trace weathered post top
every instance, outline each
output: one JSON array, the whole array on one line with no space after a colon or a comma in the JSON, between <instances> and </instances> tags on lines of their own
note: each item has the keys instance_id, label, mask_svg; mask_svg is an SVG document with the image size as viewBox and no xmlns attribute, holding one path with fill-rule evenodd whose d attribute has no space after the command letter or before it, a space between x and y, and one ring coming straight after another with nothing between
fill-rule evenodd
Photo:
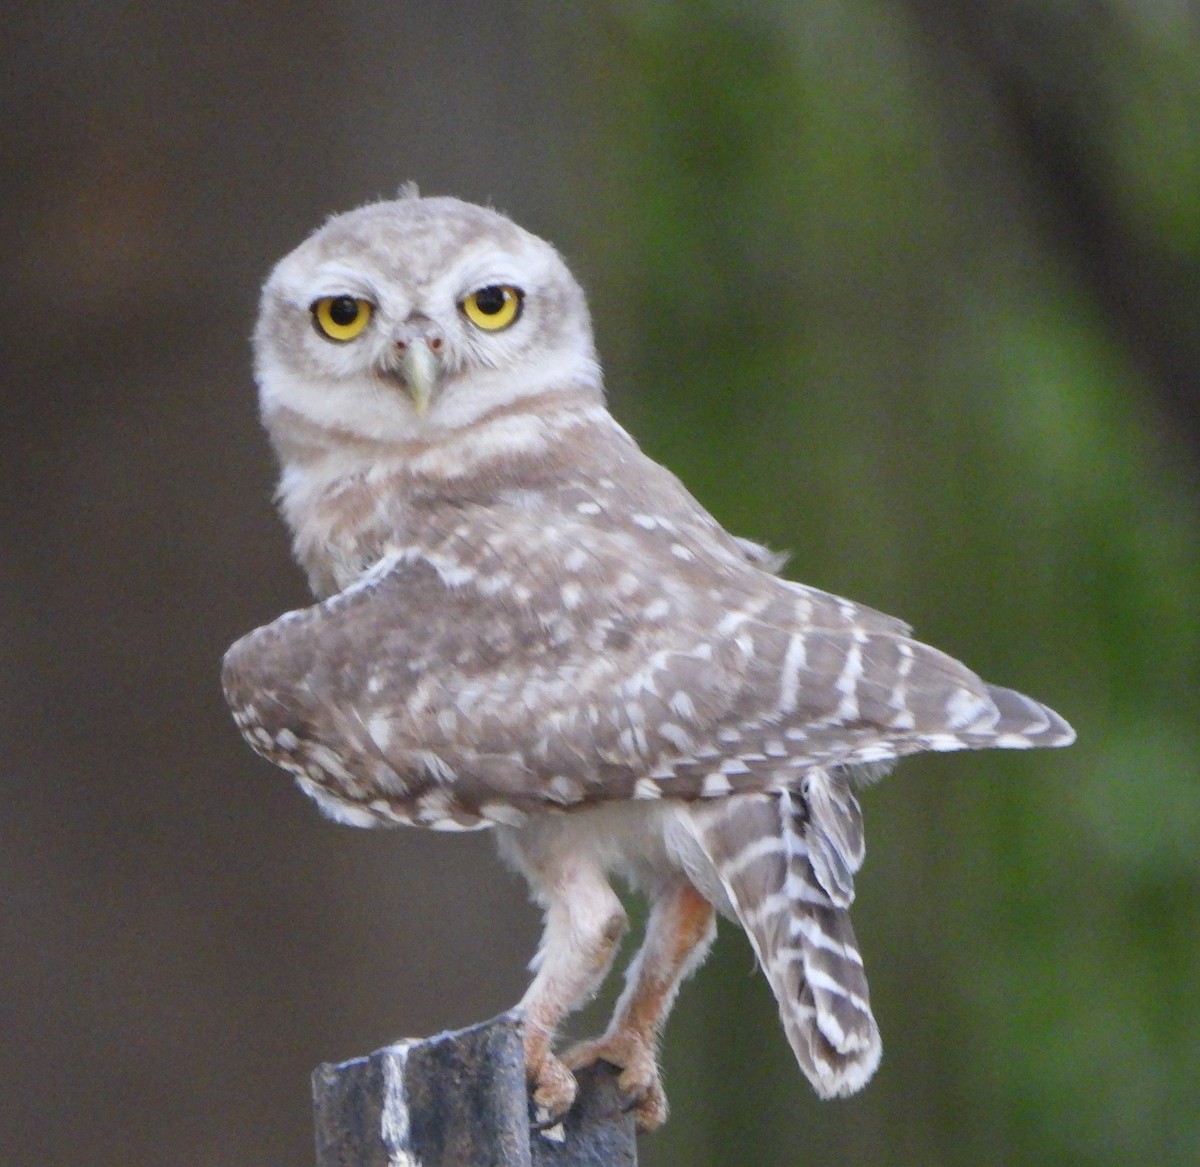
<instances>
[{"instance_id":1,"label":"weathered post top","mask_svg":"<svg viewBox=\"0 0 1200 1167\"><path fill-rule=\"evenodd\" d=\"M603 1065L580 1073L577 1103L559 1126L541 1132L531 1125L520 1017L508 1013L486 1023L425 1039L400 1042L344 1063L322 1065L313 1073L317 1167L636 1167L637 1159L633 1117L623 1111L612 1073Z\"/></svg>"}]
</instances>

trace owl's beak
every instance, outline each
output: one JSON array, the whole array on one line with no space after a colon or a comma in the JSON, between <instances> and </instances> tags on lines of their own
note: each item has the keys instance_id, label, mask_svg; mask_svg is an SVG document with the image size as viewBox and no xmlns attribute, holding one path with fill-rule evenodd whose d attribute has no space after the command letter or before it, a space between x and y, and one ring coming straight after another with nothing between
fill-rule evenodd
<instances>
[{"instance_id":1,"label":"owl's beak","mask_svg":"<svg viewBox=\"0 0 1200 1167\"><path fill-rule=\"evenodd\" d=\"M423 419L426 415L440 377L442 360L440 355L441 341L439 337L416 337L404 344L399 357L399 367L416 412Z\"/></svg>"}]
</instances>

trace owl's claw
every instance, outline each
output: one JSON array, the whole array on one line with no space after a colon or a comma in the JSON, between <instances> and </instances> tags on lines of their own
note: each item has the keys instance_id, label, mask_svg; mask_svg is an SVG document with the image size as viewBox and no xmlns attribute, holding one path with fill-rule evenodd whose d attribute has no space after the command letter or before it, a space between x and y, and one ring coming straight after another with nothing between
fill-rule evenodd
<instances>
[{"instance_id":1,"label":"owl's claw","mask_svg":"<svg viewBox=\"0 0 1200 1167\"><path fill-rule=\"evenodd\" d=\"M577 1083L574 1075L561 1060L547 1052L536 1065L530 1065L527 1070L534 1113L532 1125L536 1130L545 1130L556 1126L574 1103L577 1091Z\"/></svg>"},{"instance_id":2,"label":"owl's claw","mask_svg":"<svg viewBox=\"0 0 1200 1167\"><path fill-rule=\"evenodd\" d=\"M668 1107L652 1046L639 1032L627 1029L617 1031L595 1040L578 1044L564 1054L563 1063L572 1070L584 1069L602 1060L618 1069L617 1086L623 1096L622 1111L633 1111L638 1130L653 1131L667 1119Z\"/></svg>"}]
</instances>

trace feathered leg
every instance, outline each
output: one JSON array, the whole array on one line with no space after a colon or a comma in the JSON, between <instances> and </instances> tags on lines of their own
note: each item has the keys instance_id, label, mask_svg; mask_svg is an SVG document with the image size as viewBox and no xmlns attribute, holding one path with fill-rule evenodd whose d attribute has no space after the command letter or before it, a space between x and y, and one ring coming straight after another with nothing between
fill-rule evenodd
<instances>
[{"instance_id":1,"label":"feathered leg","mask_svg":"<svg viewBox=\"0 0 1200 1167\"><path fill-rule=\"evenodd\" d=\"M518 1007L524 1016L526 1069L534 1101L541 1119L553 1119L567 1112L574 1100L577 1088L573 1073L551 1052L555 1033L563 1018L589 1000L605 977L627 925L626 914L602 870L593 863L572 855L519 852L511 852L528 876L537 898L545 910L545 926L539 949L532 966L536 974Z\"/></svg>"},{"instance_id":2,"label":"feathered leg","mask_svg":"<svg viewBox=\"0 0 1200 1167\"><path fill-rule=\"evenodd\" d=\"M619 1068L618 1086L631 1101L640 1130L651 1130L667 1118L667 1105L657 1064L657 1039L682 982L702 961L715 935L715 914L712 906L683 875L676 875L661 889L650 910L644 943L626 973L626 984L604 1036L576 1046L565 1054L563 1063L576 1070L602 1060Z\"/></svg>"}]
</instances>

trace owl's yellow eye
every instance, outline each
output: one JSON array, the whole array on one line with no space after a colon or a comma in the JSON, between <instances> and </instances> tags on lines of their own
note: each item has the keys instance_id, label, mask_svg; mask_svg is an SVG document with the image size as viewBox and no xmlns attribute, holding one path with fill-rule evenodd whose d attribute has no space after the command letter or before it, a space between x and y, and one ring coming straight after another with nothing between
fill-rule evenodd
<instances>
[{"instance_id":1,"label":"owl's yellow eye","mask_svg":"<svg viewBox=\"0 0 1200 1167\"><path fill-rule=\"evenodd\" d=\"M352 340L364 330L371 319L373 307L369 301L346 295L319 298L311 307L315 328L326 338L340 342Z\"/></svg>"},{"instance_id":2,"label":"owl's yellow eye","mask_svg":"<svg viewBox=\"0 0 1200 1167\"><path fill-rule=\"evenodd\" d=\"M460 305L463 314L476 326L487 331L498 331L511 325L520 316L523 300L523 292L516 287L505 285L489 285L469 294Z\"/></svg>"}]
</instances>

